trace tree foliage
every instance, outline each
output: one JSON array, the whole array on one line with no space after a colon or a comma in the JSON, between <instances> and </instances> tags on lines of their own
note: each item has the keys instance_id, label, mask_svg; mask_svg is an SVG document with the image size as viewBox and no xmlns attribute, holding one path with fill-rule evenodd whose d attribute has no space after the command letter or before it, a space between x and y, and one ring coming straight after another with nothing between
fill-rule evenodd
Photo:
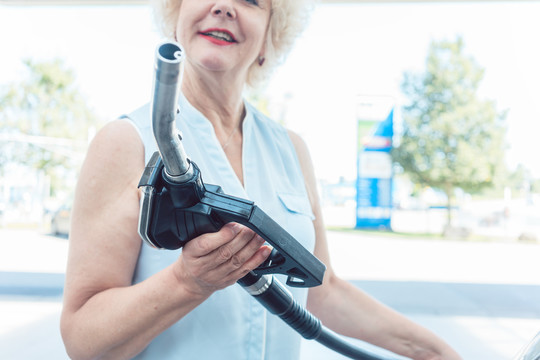
<instances>
[{"instance_id":1,"label":"tree foliage","mask_svg":"<svg viewBox=\"0 0 540 360\"><path fill-rule=\"evenodd\" d=\"M72 70L67 69L61 60L37 62L28 59L23 61L25 73L20 80L3 86L0 90L0 151L3 155L0 159L0 169L9 162L15 162L44 172L52 178L53 188L67 172L72 171L79 165L80 155L84 153L88 138L88 130L99 125L97 117L87 103L75 84L75 76Z\"/></svg>"},{"instance_id":2,"label":"tree foliage","mask_svg":"<svg viewBox=\"0 0 540 360\"><path fill-rule=\"evenodd\" d=\"M492 185L497 174L505 169L503 164L505 125L505 112L497 112L495 101L479 99L478 89L485 70L479 66L473 58L464 54L464 41L459 37L455 41L433 41L430 45L426 62L426 70L423 74L405 73L401 88L409 102L403 107L403 131L400 143L393 151L392 157L404 170L414 182L444 191L448 198L448 208L450 208L455 189L460 188L469 193L474 193Z\"/></svg>"}]
</instances>

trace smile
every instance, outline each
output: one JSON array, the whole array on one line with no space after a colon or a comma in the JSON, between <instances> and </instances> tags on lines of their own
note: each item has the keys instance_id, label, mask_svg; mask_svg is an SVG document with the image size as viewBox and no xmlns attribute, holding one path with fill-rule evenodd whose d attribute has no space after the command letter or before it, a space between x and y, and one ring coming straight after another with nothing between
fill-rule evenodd
<instances>
[{"instance_id":1,"label":"smile","mask_svg":"<svg viewBox=\"0 0 540 360\"><path fill-rule=\"evenodd\" d=\"M226 30L220 29L209 29L198 33L200 34L200 35L209 39L210 40L216 40L212 42L223 43L235 43L237 42L233 34L230 32Z\"/></svg>"}]
</instances>

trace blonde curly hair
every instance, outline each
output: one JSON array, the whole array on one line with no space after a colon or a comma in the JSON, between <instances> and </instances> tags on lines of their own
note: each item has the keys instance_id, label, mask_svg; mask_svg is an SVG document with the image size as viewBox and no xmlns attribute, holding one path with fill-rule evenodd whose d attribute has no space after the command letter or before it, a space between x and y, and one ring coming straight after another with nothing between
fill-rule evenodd
<instances>
[{"instance_id":1,"label":"blonde curly hair","mask_svg":"<svg viewBox=\"0 0 540 360\"><path fill-rule=\"evenodd\" d=\"M310 16L315 4L316 0L271 0L272 7L268 32L266 42L265 62L261 67L256 60L248 69L247 85L254 87L261 84L268 77L275 67L283 62L292 48L295 40L303 31L307 25ZM153 9L156 23L162 35L171 40L175 38L175 32L182 0L151 0L151 4Z\"/></svg>"}]
</instances>

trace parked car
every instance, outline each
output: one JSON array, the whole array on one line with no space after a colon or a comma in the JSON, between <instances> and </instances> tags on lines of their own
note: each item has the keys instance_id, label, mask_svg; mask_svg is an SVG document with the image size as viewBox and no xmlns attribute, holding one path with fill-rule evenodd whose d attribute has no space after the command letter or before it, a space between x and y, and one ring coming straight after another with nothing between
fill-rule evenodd
<instances>
[{"instance_id":1,"label":"parked car","mask_svg":"<svg viewBox=\"0 0 540 360\"><path fill-rule=\"evenodd\" d=\"M62 205L57 211L53 213L51 220L51 233L55 235L64 236L68 236L70 228L71 216L71 204L67 205Z\"/></svg>"}]
</instances>

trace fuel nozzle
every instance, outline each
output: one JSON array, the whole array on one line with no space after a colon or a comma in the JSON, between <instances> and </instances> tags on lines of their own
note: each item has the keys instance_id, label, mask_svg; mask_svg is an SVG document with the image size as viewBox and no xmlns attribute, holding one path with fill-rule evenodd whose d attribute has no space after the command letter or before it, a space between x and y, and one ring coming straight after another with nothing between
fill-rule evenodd
<instances>
[{"instance_id":1,"label":"fuel nozzle","mask_svg":"<svg viewBox=\"0 0 540 360\"><path fill-rule=\"evenodd\" d=\"M155 61L155 72L153 94L151 106L152 118L152 127L154 135L165 169L164 174L167 179L174 183L181 183L190 179L193 175L193 170L185 152L182 142L181 134L176 126L176 117L179 111L178 107L179 85L181 81L183 70L183 64L185 57L184 51L180 44L173 42L167 42L157 46Z\"/></svg>"}]
</instances>

